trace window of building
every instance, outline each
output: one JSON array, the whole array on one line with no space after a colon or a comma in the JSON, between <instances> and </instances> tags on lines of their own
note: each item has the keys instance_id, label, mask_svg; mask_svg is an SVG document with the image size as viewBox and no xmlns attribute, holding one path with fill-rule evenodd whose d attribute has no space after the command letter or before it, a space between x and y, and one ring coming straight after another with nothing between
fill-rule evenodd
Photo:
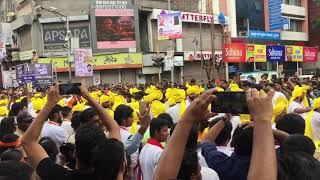
<instances>
[{"instance_id":1,"label":"window of building","mask_svg":"<svg viewBox=\"0 0 320 180\"><path fill-rule=\"evenodd\" d=\"M302 2L301 1L303 0L282 0L283 5L284 4L296 6L300 6L301 7L302 6Z\"/></svg>"},{"instance_id":2,"label":"window of building","mask_svg":"<svg viewBox=\"0 0 320 180\"><path fill-rule=\"evenodd\" d=\"M302 21L301 20L291 19L290 22L290 31L297 32L302 32Z\"/></svg>"}]
</instances>

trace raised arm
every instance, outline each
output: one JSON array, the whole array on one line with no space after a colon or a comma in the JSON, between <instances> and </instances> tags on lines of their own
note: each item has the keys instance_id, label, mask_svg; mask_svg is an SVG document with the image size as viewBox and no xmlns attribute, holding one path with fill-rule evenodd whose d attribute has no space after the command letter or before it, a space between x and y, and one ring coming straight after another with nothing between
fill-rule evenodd
<instances>
[{"instance_id":1,"label":"raised arm","mask_svg":"<svg viewBox=\"0 0 320 180\"><path fill-rule=\"evenodd\" d=\"M38 140L44 123L52 109L53 109L61 98L59 94L59 92L58 85L54 85L56 86L51 87L48 93L48 98L47 102L44 107L40 112L35 119L31 124L25 133L22 139L22 145L24 149L27 154L31 164L34 169L38 166L39 162L45 158L49 157L48 156L46 152L40 144L38 144Z\"/></svg>"},{"instance_id":2,"label":"raised arm","mask_svg":"<svg viewBox=\"0 0 320 180\"><path fill-rule=\"evenodd\" d=\"M249 89L247 92L247 102L249 107L251 118L252 116L254 126L253 135L253 146L251 158L250 166L248 174L248 180L257 180L255 179L264 180L277 180L277 167L275 150L273 133L271 125L272 113L272 98L274 94L274 91L270 91L267 96L263 93L258 93L256 89Z\"/></svg>"},{"instance_id":3,"label":"raised arm","mask_svg":"<svg viewBox=\"0 0 320 180\"><path fill-rule=\"evenodd\" d=\"M120 131L120 129L118 125L114 119L110 116L108 115L106 111L96 100L91 97L85 84L82 81L82 85L80 87L81 94L89 103L95 110L98 114L99 117L101 121L108 131L109 133L109 138L113 138L116 139L121 140Z\"/></svg>"},{"instance_id":4,"label":"raised arm","mask_svg":"<svg viewBox=\"0 0 320 180\"><path fill-rule=\"evenodd\" d=\"M193 124L197 123L204 119L205 115L207 114L207 110L208 106L214 99L213 93L214 89L206 92L198 98L192 102L185 112L181 119L178 123L169 141L167 146L162 154L154 175L154 180L176 179L179 172L180 166L182 161L185 148L188 137Z\"/></svg>"},{"instance_id":5,"label":"raised arm","mask_svg":"<svg viewBox=\"0 0 320 180\"><path fill-rule=\"evenodd\" d=\"M211 127L207 134L202 141L202 143L207 142L214 144L216 139L219 135L221 131L224 127L225 126L225 122L230 121L232 117L230 114L226 114L222 119L217 122L213 127Z\"/></svg>"}]
</instances>

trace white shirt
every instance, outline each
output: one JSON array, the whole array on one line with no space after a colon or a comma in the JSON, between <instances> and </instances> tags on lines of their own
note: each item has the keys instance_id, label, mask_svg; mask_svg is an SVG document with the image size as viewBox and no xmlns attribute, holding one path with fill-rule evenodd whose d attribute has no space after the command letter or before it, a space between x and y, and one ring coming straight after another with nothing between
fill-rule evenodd
<instances>
[{"instance_id":1,"label":"white shirt","mask_svg":"<svg viewBox=\"0 0 320 180\"><path fill-rule=\"evenodd\" d=\"M69 136L74 133L74 131L72 127L71 126L71 122L66 120L62 122L61 127L62 128L67 132L68 136Z\"/></svg>"},{"instance_id":2,"label":"white shirt","mask_svg":"<svg viewBox=\"0 0 320 180\"><path fill-rule=\"evenodd\" d=\"M128 127L127 129L123 127L121 127L120 130L121 141L123 144L130 138L131 134L131 132L130 134ZM130 155L131 163L131 165L130 165L133 169L137 167L138 163L139 151L138 149L137 151Z\"/></svg>"},{"instance_id":3,"label":"white shirt","mask_svg":"<svg viewBox=\"0 0 320 180\"><path fill-rule=\"evenodd\" d=\"M55 143L58 149L59 149L62 144L67 141L68 135L66 131L57 124L53 122L45 122L45 123L41 132L41 138L44 137L50 137Z\"/></svg>"},{"instance_id":4,"label":"white shirt","mask_svg":"<svg viewBox=\"0 0 320 180\"><path fill-rule=\"evenodd\" d=\"M36 114L33 107L33 105L30 101L30 103L28 103L27 107L27 111L32 117L36 117Z\"/></svg>"},{"instance_id":5,"label":"white shirt","mask_svg":"<svg viewBox=\"0 0 320 180\"><path fill-rule=\"evenodd\" d=\"M153 174L159 160L163 151L163 149L157 146L150 144L147 143L142 149L140 153L139 159L141 171L143 178L141 179L146 180L152 180L153 178Z\"/></svg>"},{"instance_id":6,"label":"white shirt","mask_svg":"<svg viewBox=\"0 0 320 180\"><path fill-rule=\"evenodd\" d=\"M206 167L201 167L201 171L199 172L201 172L202 180L220 180L219 176L218 175L213 169Z\"/></svg>"},{"instance_id":7,"label":"white shirt","mask_svg":"<svg viewBox=\"0 0 320 180\"><path fill-rule=\"evenodd\" d=\"M276 100L279 98L283 98L287 99L285 95L283 93L276 91L275 92L275 93L272 99L272 103L274 107L276 104Z\"/></svg>"},{"instance_id":8,"label":"white shirt","mask_svg":"<svg viewBox=\"0 0 320 180\"><path fill-rule=\"evenodd\" d=\"M290 104L288 108L288 112L291 113L296 113L294 112L295 110L296 109L301 109L299 108L304 109L305 107L302 103L298 103L294 101L291 103ZM298 114L305 119L306 119L307 113L302 113L304 114Z\"/></svg>"},{"instance_id":9,"label":"white shirt","mask_svg":"<svg viewBox=\"0 0 320 180\"><path fill-rule=\"evenodd\" d=\"M315 111L314 112L311 119L311 127L313 135L315 139L316 140L320 140L320 113Z\"/></svg>"},{"instance_id":10,"label":"white shirt","mask_svg":"<svg viewBox=\"0 0 320 180\"><path fill-rule=\"evenodd\" d=\"M218 151L223 153L228 156L231 156L233 152L232 149L226 146L216 146L217 150Z\"/></svg>"},{"instance_id":11,"label":"white shirt","mask_svg":"<svg viewBox=\"0 0 320 180\"><path fill-rule=\"evenodd\" d=\"M206 162L205 158L203 157L201 152L202 152L201 148L198 148L197 153L198 151L198 159L199 157L198 161L200 166L203 167L209 167L207 163Z\"/></svg>"},{"instance_id":12,"label":"white shirt","mask_svg":"<svg viewBox=\"0 0 320 180\"><path fill-rule=\"evenodd\" d=\"M165 112L167 113L171 116L174 124L178 122L180 118L179 116L180 112L181 103L178 103L172 107L171 107Z\"/></svg>"}]
</instances>

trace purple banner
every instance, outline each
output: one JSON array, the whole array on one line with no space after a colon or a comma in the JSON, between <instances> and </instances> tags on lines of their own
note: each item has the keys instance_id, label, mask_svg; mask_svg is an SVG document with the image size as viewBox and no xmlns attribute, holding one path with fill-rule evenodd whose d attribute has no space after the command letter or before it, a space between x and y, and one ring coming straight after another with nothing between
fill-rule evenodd
<instances>
[{"instance_id":1,"label":"purple banner","mask_svg":"<svg viewBox=\"0 0 320 180\"><path fill-rule=\"evenodd\" d=\"M267 46L267 61L275 62L278 61L283 61L284 63L285 59L285 46L275 45L273 46Z\"/></svg>"}]
</instances>

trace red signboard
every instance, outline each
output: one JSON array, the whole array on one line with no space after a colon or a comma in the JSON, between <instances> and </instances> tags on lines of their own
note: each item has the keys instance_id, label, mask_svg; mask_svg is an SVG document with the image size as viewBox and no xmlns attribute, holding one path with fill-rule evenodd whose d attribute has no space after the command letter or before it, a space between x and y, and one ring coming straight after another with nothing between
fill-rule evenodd
<instances>
[{"instance_id":1,"label":"red signboard","mask_svg":"<svg viewBox=\"0 0 320 180\"><path fill-rule=\"evenodd\" d=\"M223 55L224 62L246 62L246 45L241 43L234 43L230 44L224 44L224 48Z\"/></svg>"},{"instance_id":2,"label":"red signboard","mask_svg":"<svg viewBox=\"0 0 320 180\"><path fill-rule=\"evenodd\" d=\"M319 61L318 60L318 48L312 47L304 47L303 56L303 62L311 62L311 63Z\"/></svg>"}]
</instances>

